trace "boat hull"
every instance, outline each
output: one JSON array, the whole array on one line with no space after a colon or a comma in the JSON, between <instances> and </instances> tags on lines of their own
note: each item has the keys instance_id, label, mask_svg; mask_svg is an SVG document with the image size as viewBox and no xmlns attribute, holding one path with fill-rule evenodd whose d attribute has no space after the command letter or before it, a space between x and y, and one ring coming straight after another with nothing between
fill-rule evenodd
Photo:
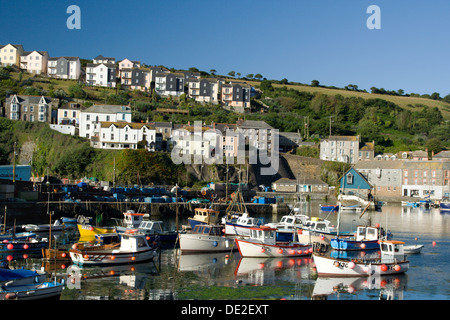
<instances>
[{"instance_id":1,"label":"boat hull","mask_svg":"<svg viewBox=\"0 0 450 320\"><path fill-rule=\"evenodd\" d=\"M117 232L115 227L97 227L87 224L77 224L78 230L80 234L80 237L87 238L91 237L95 237L95 234L113 233Z\"/></svg>"},{"instance_id":2,"label":"boat hull","mask_svg":"<svg viewBox=\"0 0 450 320\"><path fill-rule=\"evenodd\" d=\"M73 263L79 265L109 265L126 264L142 262L147 261L151 261L157 254L155 249L149 248L149 249L136 252L117 252L117 250L78 250L70 249L70 257Z\"/></svg>"},{"instance_id":3,"label":"boat hull","mask_svg":"<svg viewBox=\"0 0 450 320\"><path fill-rule=\"evenodd\" d=\"M345 250L343 251L350 250L354 251L365 250L379 250L380 244L379 246L378 240L367 240L359 241L341 238L332 238L330 241L330 245L333 249L338 250Z\"/></svg>"},{"instance_id":4,"label":"boat hull","mask_svg":"<svg viewBox=\"0 0 450 320\"><path fill-rule=\"evenodd\" d=\"M19 240L15 241L10 241L7 243L0 243L0 252L3 253L18 253L35 252L39 252L48 245L48 241L22 241ZM10 250L8 247L11 243L12 247Z\"/></svg>"},{"instance_id":5,"label":"boat hull","mask_svg":"<svg viewBox=\"0 0 450 320\"><path fill-rule=\"evenodd\" d=\"M409 261L406 261L394 263L385 263L375 260L371 263L370 261L362 262L338 259L331 257L313 254L314 263L315 263L318 275L325 277L366 277L374 275L392 275L405 273L409 268ZM386 267L385 271L382 270Z\"/></svg>"},{"instance_id":6,"label":"boat hull","mask_svg":"<svg viewBox=\"0 0 450 320\"><path fill-rule=\"evenodd\" d=\"M234 240L230 238L222 236L218 236L199 234L195 234L185 233L179 235L179 242L180 248L182 253L202 253L221 252L230 251L235 249Z\"/></svg>"},{"instance_id":7,"label":"boat hull","mask_svg":"<svg viewBox=\"0 0 450 320\"><path fill-rule=\"evenodd\" d=\"M239 236L247 237L250 236L250 228L253 227L254 227L254 225L244 226L238 224L227 222L225 224L225 233L226 235Z\"/></svg>"},{"instance_id":8,"label":"boat hull","mask_svg":"<svg viewBox=\"0 0 450 320\"><path fill-rule=\"evenodd\" d=\"M321 204L320 209L321 211L332 212L338 212L339 209L339 205L322 206Z\"/></svg>"},{"instance_id":9,"label":"boat hull","mask_svg":"<svg viewBox=\"0 0 450 320\"><path fill-rule=\"evenodd\" d=\"M311 255L310 248L311 250L311 245L295 244L282 244L270 245L259 242L236 238L235 240L240 254L243 257L248 257L279 258L290 257L307 256Z\"/></svg>"},{"instance_id":10,"label":"boat hull","mask_svg":"<svg viewBox=\"0 0 450 320\"><path fill-rule=\"evenodd\" d=\"M7 291L0 291L0 300L35 300L44 299L59 298L62 292L64 285L60 283L48 282L38 283L40 284L30 285L22 285L7 287Z\"/></svg>"}]
</instances>

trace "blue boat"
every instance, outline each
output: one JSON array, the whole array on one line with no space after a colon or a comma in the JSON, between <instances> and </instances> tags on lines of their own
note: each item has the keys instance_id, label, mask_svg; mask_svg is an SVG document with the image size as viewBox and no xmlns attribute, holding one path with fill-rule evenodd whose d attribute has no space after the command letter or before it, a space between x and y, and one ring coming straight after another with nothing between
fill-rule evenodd
<instances>
[{"instance_id":1,"label":"blue boat","mask_svg":"<svg viewBox=\"0 0 450 320\"><path fill-rule=\"evenodd\" d=\"M339 237L330 239L330 246L336 250L349 251L372 250L379 250L379 240L383 238L390 238L391 236L390 232L386 233L383 229L377 226L376 227L364 226L358 226L356 233L354 237L339 238Z\"/></svg>"},{"instance_id":2,"label":"blue boat","mask_svg":"<svg viewBox=\"0 0 450 320\"><path fill-rule=\"evenodd\" d=\"M13 240L6 242L0 242L0 253L9 253L13 254L16 253L37 252L41 252L43 248L47 247L48 241L32 239L30 240Z\"/></svg>"},{"instance_id":3,"label":"blue boat","mask_svg":"<svg viewBox=\"0 0 450 320\"><path fill-rule=\"evenodd\" d=\"M321 211L332 212L338 212L339 208L339 205L320 205L320 209Z\"/></svg>"},{"instance_id":4,"label":"blue boat","mask_svg":"<svg viewBox=\"0 0 450 320\"><path fill-rule=\"evenodd\" d=\"M439 207L440 207L440 211L450 211L450 202L446 201L442 202L440 202Z\"/></svg>"},{"instance_id":5,"label":"blue boat","mask_svg":"<svg viewBox=\"0 0 450 320\"><path fill-rule=\"evenodd\" d=\"M9 232L1 234L0 235L0 241L4 241L5 240L10 241L14 239L17 240L25 240L34 239L36 238L36 234L32 232L27 232L19 232L17 233Z\"/></svg>"}]
</instances>

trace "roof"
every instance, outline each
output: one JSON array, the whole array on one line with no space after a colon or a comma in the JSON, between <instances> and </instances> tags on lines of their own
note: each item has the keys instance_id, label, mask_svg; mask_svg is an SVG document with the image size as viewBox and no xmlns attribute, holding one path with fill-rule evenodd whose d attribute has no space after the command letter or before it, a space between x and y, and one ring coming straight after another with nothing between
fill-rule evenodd
<instances>
[{"instance_id":1,"label":"roof","mask_svg":"<svg viewBox=\"0 0 450 320\"><path fill-rule=\"evenodd\" d=\"M241 128L262 129L273 129L273 127L268 124L264 121L250 120L238 120L236 123L237 126Z\"/></svg>"},{"instance_id":2,"label":"roof","mask_svg":"<svg viewBox=\"0 0 450 320\"><path fill-rule=\"evenodd\" d=\"M49 96L44 96L24 95L17 95L13 94L15 95L10 95L10 96L6 98L6 102L8 103L12 100L14 96L17 96L19 103L24 102L24 101L31 104L39 104L43 96L46 101L46 103L51 103L54 99Z\"/></svg>"},{"instance_id":3,"label":"roof","mask_svg":"<svg viewBox=\"0 0 450 320\"><path fill-rule=\"evenodd\" d=\"M434 155L433 158L450 158L450 150L444 150Z\"/></svg>"},{"instance_id":4,"label":"roof","mask_svg":"<svg viewBox=\"0 0 450 320\"><path fill-rule=\"evenodd\" d=\"M405 162L406 161L395 161L373 160L367 160L365 161L358 161L354 166L354 168L358 170L371 169L402 169Z\"/></svg>"},{"instance_id":5,"label":"roof","mask_svg":"<svg viewBox=\"0 0 450 320\"><path fill-rule=\"evenodd\" d=\"M87 62L86 67L96 67L102 65L103 65L110 68L116 68L116 65L112 63L88 63Z\"/></svg>"},{"instance_id":6,"label":"roof","mask_svg":"<svg viewBox=\"0 0 450 320\"><path fill-rule=\"evenodd\" d=\"M149 129L154 129L154 127L152 124L146 123L139 123L119 122L101 122L101 128L108 128L112 125L116 126L118 128L124 128L127 126L133 129L140 129L144 127L144 126L148 128Z\"/></svg>"},{"instance_id":7,"label":"roof","mask_svg":"<svg viewBox=\"0 0 450 320\"><path fill-rule=\"evenodd\" d=\"M131 109L129 106L119 105L94 105L83 111L81 112L88 113L117 113L122 112L131 113Z\"/></svg>"},{"instance_id":8,"label":"roof","mask_svg":"<svg viewBox=\"0 0 450 320\"><path fill-rule=\"evenodd\" d=\"M79 57L71 56L63 56L59 57L52 57L48 59L53 61L55 60L59 60L61 58L65 58L67 60L74 61L79 60Z\"/></svg>"},{"instance_id":9,"label":"roof","mask_svg":"<svg viewBox=\"0 0 450 320\"><path fill-rule=\"evenodd\" d=\"M35 50L33 51L25 51L20 55L23 56L27 56L32 53L35 52L39 53L41 55L45 55L49 53L46 51L39 51Z\"/></svg>"},{"instance_id":10,"label":"roof","mask_svg":"<svg viewBox=\"0 0 450 320\"><path fill-rule=\"evenodd\" d=\"M359 141L359 136L329 136L329 138L323 140L334 140L351 141Z\"/></svg>"}]
</instances>

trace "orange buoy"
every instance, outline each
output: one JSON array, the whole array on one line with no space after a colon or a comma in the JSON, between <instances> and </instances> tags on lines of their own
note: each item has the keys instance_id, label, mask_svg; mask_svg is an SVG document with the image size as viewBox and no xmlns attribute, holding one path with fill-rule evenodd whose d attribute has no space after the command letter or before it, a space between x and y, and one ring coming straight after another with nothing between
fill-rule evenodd
<instances>
[{"instance_id":1,"label":"orange buoy","mask_svg":"<svg viewBox=\"0 0 450 320\"><path fill-rule=\"evenodd\" d=\"M28 255L27 254L23 254L23 258L26 259L28 258Z\"/></svg>"},{"instance_id":2,"label":"orange buoy","mask_svg":"<svg viewBox=\"0 0 450 320\"><path fill-rule=\"evenodd\" d=\"M436 246L436 242L434 240L432 243L432 246Z\"/></svg>"},{"instance_id":3,"label":"orange buoy","mask_svg":"<svg viewBox=\"0 0 450 320\"><path fill-rule=\"evenodd\" d=\"M113 260L115 260L116 257L112 255L111 255L110 259Z\"/></svg>"},{"instance_id":4,"label":"orange buoy","mask_svg":"<svg viewBox=\"0 0 450 320\"><path fill-rule=\"evenodd\" d=\"M23 248L26 250L30 247L26 244L24 244Z\"/></svg>"},{"instance_id":5,"label":"orange buoy","mask_svg":"<svg viewBox=\"0 0 450 320\"><path fill-rule=\"evenodd\" d=\"M340 265L338 261L335 261L334 264L335 267L339 267Z\"/></svg>"},{"instance_id":6,"label":"orange buoy","mask_svg":"<svg viewBox=\"0 0 450 320\"><path fill-rule=\"evenodd\" d=\"M13 260L13 256L12 255L8 255L7 257L7 261L12 261Z\"/></svg>"},{"instance_id":7,"label":"orange buoy","mask_svg":"<svg viewBox=\"0 0 450 320\"><path fill-rule=\"evenodd\" d=\"M365 247L367 246L363 243L361 243L360 247L363 249L367 248Z\"/></svg>"},{"instance_id":8,"label":"orange buoy","mask_svg":"<svg viewBox=\"0 0 450 320\"><path fill-rule=\"evenodd\" d=\"M132 256L131 259L133 261L137 258L134 256Z\"/></svg>"},{"instance_id":9,"label":"orange buoy","mask_svg":"<svg viewBox=\"0 0 450 320\"><path fill-rule=\"evenodd\" d=\"M8 244L7 247L8 250L11 250L15 247L11 244Z\"/></svg>"},{"instance_id":10,"label":"orange buoy","mask_svg":"<svg viewBox=\"0 0 450 320\"><path fill-rule=\"evenodd\" d=\"M383 266L382 264L380 268L382 272L386 272L388 269L388 268L384 263Z\"/></svg>"},{"instance_id":11,"label":"orange buoy","mask_svg":"<svg viewBox=\"0 0 450 320\"><path fill-rule=\"evenodd\" d=\"M64 258L66 257L66 253L64 252L60 255Z\"/></svg>"},{"instance_id":12,"label":"orange buoy","mask_svg":"<svg viewBox=\"0 0 450 320\"><path fill-rule=\"evenodd\" d=\"M395 271L399 272L401 270L401 266L399 265L395 265L394 268Z\"/></svg>"},{"instance_id":13,"label":"orange buoy","mask_svg":"<svg viewBox=\"0 0 450 320\"><path fill-rule=\"evenodd\" d=\"M84 259L89 259L89 257L86 253L84 256Z\"/></svg>"}]
</instances>

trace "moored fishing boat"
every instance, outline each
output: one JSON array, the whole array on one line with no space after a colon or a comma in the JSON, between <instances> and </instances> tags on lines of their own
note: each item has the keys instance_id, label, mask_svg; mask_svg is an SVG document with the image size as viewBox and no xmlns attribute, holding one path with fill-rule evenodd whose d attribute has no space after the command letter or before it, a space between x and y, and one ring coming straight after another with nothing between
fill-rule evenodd
<instances>
[{"instance_id":1,"label":"moored fishing boat","mask_svg":"<svg viewBox=\"0 0 450 320\"><path fill-rule=\"evenodd\" d=\"M257 227L263 224L263 220L260 218L249 217L248 213L244 213L237 218L238 219L228 220L225 221L225 235L237 236L241 236L248 237L250 234L250 228Z\"/></svg>"},{"instance_id":2,"label":"moored fishing boat","mask_svg":"<svg viewBox=\"0 0 450 320\"><path fill-rule=\"evenodd\" d=\"M308 243L301 243L297 241L282 242L276 241L276 233L277 229L266 226L262 226L258 228L250 228L250 238L236 238L235 241L240 254L243 257L292 257L310 255L312 251L312 246ZM293 232L294 236L297 233Z\"/></svg>"},{"instance_id":3,"label":"moored fishing boat","mask_svg":"<svg viewBox=\"0 0 450 320\"><path fill-rule=\"evenodd\" d=\"M214 225L198 224L193 228L191 233L183 233L179 234L179 242L181 253L198 253L230 251L234 249L234 239L232 238L225 237L223 231L223 226L219 225Z\"/></svg>"},{"instance_id":4,"label":"moored fishing boat","mask_svg":"<svg viewBox=\"0 0 450 320\"><path fill-rule=\"evenodd\" d=\"M145 220L137 227L138 232L143 232L148 238L149 236L149 241L153 242L154 241L166 243L167 242L176 242L178 235L178 231L163 230L163 221Z\"/></svg>"},{"instance_id":5,"label":"moored fishing boat","mask_svg":"<svg viewBox=\"0 0 450 320\"><path fill-rule=\"evenodd\" d=\"M124 232L129 229L134 229L138 228L141 223L144 219L144 218L150 216L147 214L141 213L137 213L133 210L127 210L127 211L123 213L124 217L122 221L121 225L116 226L116 233L120 233Z\"/></svg>"},{"instance_id":6,"label":"moored fishing boat","mask_svg":"<svg viewBox=\"0 0 450 320\"><path fill-rule=\"evenodd\" d=\"M339 208L339 205L318 205L320 206L320 210L322 211L331 212L338 212Z\"/></svg>"},{"instance_id":7,"label":"moored fishing boat","mask_svg":"<svg viewBox=\"0 0 450 320\"><path fill-rule=\"evenodd\" d=\"M441 201L439 204L440 211L450 211L450 201Z\"/></svg>"},{"instance_id":8,"label":"moored fishing boat","mask_svg":"<svg viewBox=\"0 0 450 320\"><path fill-rule=\"evenodd\" d=\"M0 287L0 300L32 300L45 299L56 298L60 297L62 291L65 286L64 284L56 281L50 282L42 282L31 284L16 285L4 286Z\"/></svg>"},{"instance_id":9,"label":"moored fishing boat","mask_svg":"<svg viewBox=\"0 0 450 320\"><path fill-rule=\"evenodd\" d=\"M219 219L219 211L211 209L212 208L195 208L194 211L194 215L192 218L188 218L189 227L192 229L198 224L214 224L218 223Z\"/></svg>"},{"instance_id":10,"label":"moored fishing boat","mask_svg":"<svg viewBox=\"0 0 450 320\"><path fill-rule=\"evenodd\" d=\"M379 250L379 245L378 241L384 238L389 239L391 235L389 231L386 233L378 224L374 227L368 226L357 226L357 230L355 236L349 237L339 238L341 237L331 238L330 243L331 247L336 250Z\"/></svg>"},{"instance_id":11,"label":"moored fishing boat","mask_svg":"<svg viewBox=\"0 0 450 320\"><path fill-rule=\"evenodd\" d=\"M279 222L264 224L267 226L277 229L277 241L293 241L293 235L294 229L299 228L304 225L308 221L309 217L307 215L296 213L283 216Z\"/></svg>"},{"instance_id":12,"label":"moored fishing boat","mask_svg":"<svg viewBox=\"0 0 450 320\"><path fill-rule=\"evenodd\" d=\"M0 243L0 252L5 253L5 252L13 254L16 253L39 252L48 245L48 241L44 239L40 240L34 239L28 240L5 240Z\"/></svg>"},{"instance_id":13,"label":"moored fishing boat","mask_svg":"<svg viewBox=\"0 0 450 320\"><path fill-rule=\"evenodd\" d=\"M388 275L405 273L409 268L409 261L407 260L403 250L403 246L404 242L388 240L380 240L380 244L381 258L365 258L343 259L330 256L320 250L320 247L315 246L313 257L317 270L319 276L330 277L352 277L359 276L366 277L374 275Z\"/></svg>"},{"instance_id":14,"label":"moored fishing boat","mask_svg":"<svg viewBox=\"0 0 450 320\"><path fill-rule=\"evenodd\" d=\"M298 229L299 241L302 242L311 242L309 243L318 242L322 242L329 243L331 239L336 237L339 234L340 237L346 237L353 236L355 232L338 232L338 229L328 220L317 217L311 217L303 226Z\"/></svg>"},{"instance_id":15,"label":"moored fishing boat","mask_svg":"<svg viewBox=\"0 0 450 320\"><path fill-rule=\"evenodd\" d=\"M47 232L47 233L51 230L52 232L56 232L64 230L65 226L66 225L62 224L60 220L56 220L53 224L26 224L21 226L22 228L23 229L29 232L35 232L33 233L43 232L43 233Z\"/></svg>"},{"instance_id":16,"label":"moored fishing boat","mask_svg":"<svg viewBox=\"0 0 450 320\"><path fill-rule=\"evenodd\" d=\"M42 271L30 270L22 268L18 269L0 268L0 285L2 286L10 284L19 285L29 284L33 284L45 281L47 277L47 273Z\"/></svg>"},{"instance_id":17,"label":"moored fishing boat","mask_svg":"<svg viewBox=\"0 0 450 320\"><path fill-rule=\"evenodd\" d=\"M90 224L77 224L78 229L81 238L95 238L95 234L111 233L115 233L116 232L116 228L112 226L104 226L102 227L94 226Z\"/></svg>"},{"instance_id":18,"label":"moored fishing boat","mask_svg":"<svg viewBox=\"0 0 450 320\"><path fill-rule=\"evenodd\" d=\"M157 254L155 246L149 244L144 234L140 233L125 232L121 235L121 239L120 243L116 243L104 245L85 246L78 248L75 246L71 249L69 251L72 262L79 265L107 265L135 263L152 260Z\"/></svg>"}]
</instances>

